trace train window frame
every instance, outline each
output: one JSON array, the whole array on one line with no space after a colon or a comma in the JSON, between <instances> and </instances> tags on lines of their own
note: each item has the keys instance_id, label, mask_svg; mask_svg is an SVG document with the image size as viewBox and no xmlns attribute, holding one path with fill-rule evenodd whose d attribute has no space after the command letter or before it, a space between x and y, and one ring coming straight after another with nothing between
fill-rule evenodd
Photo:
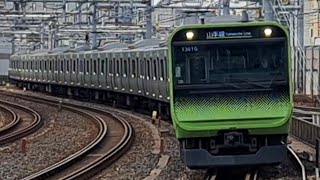
<instances>
[{"instance_id":1,"label":"train window frame","mask_svg":"<svg viewBox=\"0 0 320 180\"><path fill-rule=\"evenodd\" d=\"M70 67L69 59L64 60L66 61L66 73L69 73Z\"/></svg>"},{"instance_id":2,"label":"train window frame","mask_svg":"<svg viewBox=\"0 0 320 180\"><path fill-rule=\"evenodd\" d=\"M133 78L135 78L137 74L137 66L136 61L137 63L138 58L134 59L135 58L131 59L132 65L131 69L132 67L131 71L132 69L131 76Z\"/></svg>"},{"instance_id":3,"label":"train window frame","mask_svg":"<svg viewBox=\"0 0 320 180\"><path fill-rule=\"evenodd\" d=\"M120 72L120 67L121 69L120 64L120 63L118 59L116 61L116 70L115 70L116 72L116 76L119 76Z\"/></svg>"},{"instance_id":4,"label":"train window frame","mask_svg":"<svg viewBox=\"0 0 320 180\"><path fill-rule=\"evenodd\" d=\"M90 61L85 59L84 59L86 63L85 67L86 65L86 74L89 74L90 70Z\"/></svg>"},{"instance_id":5,"label":"train window frame","mask_svg":"<svg viewBox=\"0 0 320 180\"><path fill-rule=\"evenodd\" d=\"M101 62L100 58L97 58L97 74L98 76L101 72Z\"/></svg>"},{"instance_id":6,"label":"train window frame","mask_svg":"<svg viewBox=\"0 0 320 180\"><path fill-rule=\"evenodd\" d=\"M95 59L91 59L92 65L92 74L95 75L97 74L97 60Z\"/></svg>"},{"instance_id":7,"label":"train window frame","mask_svg":"<svg viewBox=\"0 0 320 180\"><path fill-rule=\"evenodd\" d=\"M128 72L128 67L127 60L125 59L123 59L123 73L122 71L123 77L126 77Z\"/></svg>"},{"instance_id":8,"label":"train window frame","mask_svg":"<svg viewBox=\"0 0 320 180\"><path fill-rule=\"evenodd\" d=\"M105 71L106 60L102 59L101 58L100 64L101 62L100 69L101 67L100 72L101 73L99 74L104 75Z\"/></svg>"},{"instance_id":9,"label":"train window frame","mask_svg":"<svg viewBox=\"0 0 320 180\"><path fill-rule=\"evenodd\" d=\"M83 74L84 72L84 61L82 59L78 59L79 61L78 65L79 69L79 74Z\"/></svg>"},{"instance_id":10,"label":"train window frame","mask_svg":"<svg viewBox=\"0 0 320 180\"><path fill-rule=\"evenodd\" d=\"M74 59L72 59L72 73L75 74L76 70L76 60Z\"/></svg>"},{"instance_id":11,"label":"train window frame","mask_svg":"<svg viewBox=\"0 0 320 180\"><path fill-rule=\"evenodd\" d=\"M109 63L109 67L108 72L109 70L109 76L112 76L113 74L113 64L115 63L113 63L115 60L115 58L110 58Z\"/></svg>"},{"instance_id":12,"label":"train window frame","mask_svg":"<svg viewBox=\"0 0 320 180\"><path fill-rule=\"evenodd\" d=\"M146 58L142 59L144 60L140 59L140 64L139 68L140 72L140 78L144 79L145 73L145 64Z\"/></svg>"},{"instance_id":13,"label":"train window frame","mask_svg":"<svg viewBox=\"0 0 320 180\"><path fill-rule=\"evenodd\" d=\"M168 66L166 66L167 64L167 57L165 57L163 58L164 62L163 60L164 65L163 63L164 69L164 79L165 81L169 81L168 70Z\"/></svg>"},{"instance_id":14,"label":"train window frame","mask_svg":"<svg viewBox=\"0 0 320 180\"><path fill-rule=\"evenodd\" d=\"M154 72L153 76L153 80L157 80L158 76L159 78L158 73L158 66L159 58L158 57L154 59L153 60L153 74Z\"/></svg>"},{"instance_id":15,"label":"train window frame","mask_svg":"<svg viewBox=\"0 0 320 180\"><path fill-rule=\"evenodd\" d=\"M164 81L166 79L164 78L165 76L164 63L164 59L160 58L159 62L160 66L160 75L159 79L160 81Z\"/></svg>"},{"instance_id":16,"label":"train window frame","mask_svg":"<svg viewBox=\"0 0 320 180\"><path fill-rule=\"evenodd\" d=\"M146 79L149 80L151 76L150 60L148 59L147 59L147 62L145 66L146 70L146 76L147 74Z\"/></svg>"}]
</instances>

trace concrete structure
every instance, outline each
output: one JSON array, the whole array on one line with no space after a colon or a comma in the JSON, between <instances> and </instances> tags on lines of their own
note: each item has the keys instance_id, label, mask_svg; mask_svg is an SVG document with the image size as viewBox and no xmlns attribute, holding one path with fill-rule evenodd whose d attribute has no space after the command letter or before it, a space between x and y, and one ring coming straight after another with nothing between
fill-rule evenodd
<instances>
[{"instance_id":1,"label":"concrete structure","mask_svg":"<svg viewBox=\"0 0 320 180\"><path fill-rule=\"evenodd\" d=\"M319 7L320 8L318 0L309 0L304 2L304 13L305 11L304 20L304 42L305 46L320 45L320 15L318 11Z\"/></svg>"}]
</instances>

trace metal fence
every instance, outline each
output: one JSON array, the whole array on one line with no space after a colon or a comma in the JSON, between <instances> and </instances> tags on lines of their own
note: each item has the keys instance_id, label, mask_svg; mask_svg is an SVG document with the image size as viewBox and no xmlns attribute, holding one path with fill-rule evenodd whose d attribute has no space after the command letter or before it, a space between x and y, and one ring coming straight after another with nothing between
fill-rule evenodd
<instances>
[{"instance_id":1,"label":"metal fence","mask_svg":"<svg viewBox=\"0 0 320 180\"><path fill-rule=\"evenodd\" d=\"M299 139L313 146L314 148L316 145L316 139L320 137L320 126L297 117L293 117L290 129L290 134Z\"/></svg>"},{"instance_id":2,"label":"metal fence","mask_svg":"<svg viewBox=\"0 0 320 180\"><path fill-rule=\"evenodd\" d=\"M5 85L8 81L8 76L6 75L0 75L0 86L3 85Z\"/></svg>"}]
</instances>

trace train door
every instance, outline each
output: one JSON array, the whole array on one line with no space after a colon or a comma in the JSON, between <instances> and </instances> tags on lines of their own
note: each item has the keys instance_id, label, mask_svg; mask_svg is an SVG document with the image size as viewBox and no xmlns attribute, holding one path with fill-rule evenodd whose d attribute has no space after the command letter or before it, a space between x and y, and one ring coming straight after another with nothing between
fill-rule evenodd
<instances>
[{"instance_id":1,"label":"train door","mask_svg":"<svg viewBox=\"0 0 320 180\"><path fill-rule=\"evenodd\" d=\"M110 58L108 62L109 62L108 67L109 65L109 74L110 80L108 84L110 83L110 87L112 90L116 90L115 87L115 80L114 78L116 74L115 65L115 61L116 61L114 57L113 58L113 54L109 54ZM108 90L108 85L107 88Z\"/></svg>"},{"instance_id":2,"label":"train door","mask_svg":"<svg viewBox=\"0 0 320 180\"><path fill-rule=\"evenodd\" d=\"M78 65L79 70L78 77L78 82L79 84L77 85L84 86L84 77L86 72L85 71L85 64L84 55L82 54L80 54L78 58L79 66Z\"/></svg>"},{"instance_id":3,"label":"train door","mask_svg":"<svg viewBox=\"0 0 320 180\"><path fill-rule=\"evenodd\" d=\"M150 78L151 82L152 89L151 90L151 96L154 98L158 98L159 94L160 94L159 79L159 63L160 59L159 56L159 52L157 51L152 51L152 57L153 57L151 62L152 70L152 78Z\"/></svg>"},{"instance_id":4,"label":"train door","mask_svg":"<svg viewBox=\"0 0 320 180\"><path fill-rule=\"evenodd\" d=\"M159 66L159 77L157 83L158 81L159 87L159 94L158 98L161 100L162 100L166 101L167 95L167 91L168 87L167 86L166 69L166 57L165 50L159 50L159 62L158 60Z\"/></svg>"},{"instance_id":5,"label":"train door","mask_svg":"<svg viewBox=\"0 0 320 180\"><path fill-rule=\"evenodd\" d=\"M114 57L115 63L115 70L114 83L115 81L114 88L115 90L120 91L122 87L121 79L122 73L122 67L121 69L123 58L120 58L118 53L114 53L115 59Z\"/></svg>"},{"instance_id":6,"label":"train door","mask_svg":"<svg viewBox=\"0 0 320 180\"><path fill-rule=\"evenodd\" d=\"M75 54L70 54L71 64L70 82L71 85L79 85L77 84L78 82L78 62L77 55Z\"/></svg>"},{"instance_id":7,"label":"train door","mask_svg":"<svg viewBox=\"0 0 320 180\"><path fill-rule=\"evenodd\" d=\"M122 58L123 56L122 65L122 75L121 79L123 80L121 80L122 86L122 91L124 91L128 93L130 92L130 87L129 83L130 75L130 60L131 60L129 56L130 56L130 52L124 52Z\"/></svg>"},{"instance_id":8,"label":"train door","mask_svg":"<svg viewBox=\"0 0 320 180\"><path fill-rule=\"evenodd\" d=\"M92 69L91 82L93 87L97 88L101 87L101 85L98 78L98 74L100 73L99 67L100 69L100 57L98 53L93 53L92 56L92 60L91 65L92 63Z\"/></svg>"},{"instance_id":9,"label":"train door","mask_svg":"<svg viewBox=\"0 0 320 180\"><path fill-rule=\"evenodd\" d=\"M48 56L48 82L53 82L54 76L53 78L53 74L54 70L53 71L54 66L54 62L52 56Z\"/></svg>"},{"instance_id":10,"label":"train door","mask_svg":"<svg viewBox=\"0 0 320 180\"><path fill-rule=\"evenodd\" d=\"M43 56L40 56L38 57L39 61L39 74L38 81L41 81L41 83L44 79L44 61Z\"/></svg>"},{"instance_id":11,"label":"train door","mask_svg":"<svg viewBox=\"0 0 320 180\"><path fill-rule=\"evenodd\" d=\"M44 56L43 63L43 82L48 82L48 57L46 56Z\"/></svg>"},{"instance_id":12,"label":"train door","mask_svg":"<svg viewBox=\"0 0 320 180\"><path fill-rule=\"evenodd\" d=\"M84 55L85 57L84 61L85 65L85 72L84 81L84 85L87 86L91 87L91 76L90 78L91 74L91 68L90 61L91 63L91 58L90 54L86 54Z\"/></svg>"},{"instance_id":13,"label":"train door","mask_svg":"<svg viewBox=\"0 0 320 180\"><path fill-rule=\"evenodd\" d=\"M59 83L58 72L59 74L59 61L58 57L59 59L58 55L57 58L54 58L54 81L53 82Z\"/></svg>"},{"instance_id":14,"label":"train door","mask_svg":"<svg viewBox=\"0 0 320 180\"><path fill-rule=\"evenodd\" d=\"M144 53L142 52L137 52L138 56L138 65L137 63L139 71L138 77L139 75L138 82L138 93L142 95L145 95L144 83L145 75L145 64Z\"/></svg>"},{"instance_id":15,"label":"train door","mask_svg":"<svg viewBox=\"0 0 320 180\"><path fill-rule=\"evenodd\" d=\"M138 54L137 52L130 52L130 60L129 58L128 62L130 65L130 71L128 75L129 81L129 89L130 93L137 94L138 94L138 89L139 91L138 85L138 81L139 77L138 72L138 65L139 61Z\"/></svg>"},{"instance_id":16,"label":"train door","mask_svg":"<svg viewBox=\"0 0 320 180\"><path fill-rule=\"evenodd\" d=\"M66 67L65 70L66 72L64 77L65 83L66 84L70 85L71 81L72 67L72 59L70 55L66 55L65 58L65 63Z\"/></svg>"},{"instance_id":17,"label":"train door","mask_svg":"<svg viewBox=\"0 0 320 180\"><path fill-rule=\"evenodd\" d=\"M99 53L100 66L100 70L98 71L100 71L98 79L99 79L99 83L101 84L101 88L104 89L108 88L107 87L108 77L107 72L108 58L107 58L105 53Z\"/></svg>"},{"instance_id":18,"label":"train door","mask_svg":"<svg viewBox=\"0 0 320 180\"><path fill-rule=\"evenodd\" d=\"M58 83L60 84L64 84L65 80L64 82L65 67L65 57L61 55L59 55L58 58L58 71L57 69L58 73Z\"/></svg>"},{"instance_id":19,"label":"train door","mask_svg":"<svg viewBox=\"0 0 320 180\"><path fill-rule=\"evenodd\" d=\"M145 52L145 74L144 85L145 93L144 95L149 97L150 95L151 97L152 91L152 80L153 82L152 77L152 57L149 51L147 52Z\"/></svg>"}]
</instances>

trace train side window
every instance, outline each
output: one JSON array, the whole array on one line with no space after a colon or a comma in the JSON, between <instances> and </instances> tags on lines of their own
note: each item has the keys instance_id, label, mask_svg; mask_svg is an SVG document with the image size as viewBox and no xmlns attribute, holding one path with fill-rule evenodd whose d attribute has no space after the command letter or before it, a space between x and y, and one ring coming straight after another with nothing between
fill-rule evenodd
<instances>
[{"instance_id":1,"label":"train side window","mask_svg":"<svg viewBox=\"0 0 320 180\"><path fill-rule=\"evenodd\" d=\"M158 58L156 59L154 59L153 62L153 74L154 72L153 76L153 80L156 80L158 77L157 69L158 65L157 67Z\"/></svg>"},{"instance_id":2,"label":"train side window","mask_svg":"<svg viewBox=\"0 0 320 180\"><path fill-rule=\"evenodd\" d=\"M97 63L97 74L101 73L101 65L100 58L98 58Z\"/></svg>"},{"instance_id":3,"label":"train side window","mask_svg":"<svg viewBox=\"0 0 320 180\"><path fill-rule=\"evenodd\" d=\"M96 74L97 72L97 64L96 60L93 60L93 74Z\"/></svg>"},{"instance_id":4,"label":"train side window","mask_svg":"<svg viewBox=\"0 0 320 180\"><path fill-rule=\"evenodd\" d=\"M73 61L72 70L74 74L76 70L76 62L73 58L72 63Z\"/></svg>"},{"instance_id":5,"label":"train side window","mask_svg":"<svg viewBox=\"0 0 320 180\"><path fill-rule=\"evenodd\" d=\"M64 70L64 63L63 65L64 60L62 58L60 61L60 72L63 72Z\"/></svg>"},{"instance_id":6,"label":"train side window","mask_svg":"<svg viewBox=\"0 0 320 180\"><path fill-rule=\"evenodd\" d=\"M164 79L164 73L165 75L164 70L164 60L162 59L160 59L160 80L163 81Z\"/></svg>"},{"instance_id":7,"label":"train side window","mask_svg":"<svg viewBox=\"0 0 320 180\"><path fill-rule=\"evenodd\" d=\"M41 72L42 70L42 60L40 60L40 68L39 68Z\"/></svg>"},{"instance_id":8,"label":"train side window","mask_svg":"<svg viewBox=\"0 0 320 180\"><path fill-rule=\"evenodd\" d=\"M145 58L143 61L141 58L140 63L140 75L143 77L145 73L145 68L144 70L145 67L144 66Z\"/></svg>"},{"instance_id":9,"label":"train side window","mask_svg":"<svg viewBox=\"0 0 320 180\"><path fill-rule=\"evenodd\" d=\"M127 60L123 60L123 74L125 78L127 74Z\"/></svg>"},{"instance_id":10,"label":"train side window","mask_svg":"<svg viewBox=\"0 0 320 180\"><path fill-rule=\"evenodd\" d=\"M31 62L30 65L30 70L34 69L33 68L33 61L29 61Z\"/></svg>"},{"instance_id":11,"label":"train side window","mask_svg":"<svg viewBox=\"0 0 320 180\"><path fill-rule=\"evenodd\" d=\"M79 68L80 61L77 57L76 62L76 68L75 69L77 73L80 71L80 66Z\"/></svg>"},{"instance_id":12,"label":"train side window","mask_svg":"<svg viewBox=\"0 0 320 180\"><path fill-rule=\"evenodd\" d=\"M105 60L101 60L101 74L103 75L105 72Z\"/></svg>"},{"instance_id":13,"label":"train side window","mask_svg":"<svg viewBox=\"0 0 320 180\"><path fill-rule=\"evenodd\" d=\"M134 59L132 59L132 74L131 72L133 79L136 75L136 68L137 70L136 66L136 62L138 62ZM138 61L138 58L137 59Z\"/></svg>"},{"instance_id":14,"label":"train side window","mask_svg":"<svg viewBox=\"0 0 320 180\"><path fill-rule=\"evenodd\" d=\"M150 60L147 60L146 68L147 74L147 80L151 79L150 78L151 72L150 64Z\"/></svg>"},{"instance_id":15,"label":"train side window","mask_svg":"<svg viewBox=\"0 0 320 180\"><path fill-rule=\"evenodd\" d=\"M69 61L70 60L66 60L66 68L67 74L69 72L70 68L69 64L70 66Z\"/></svg>"},{"instance_id":16,"label":"train side window","mask_svg":"<svg viewBox=\"0 0 320 180\"><path fill-rule=\"evenodd\" d=\"M116 60L116 75L118 76L120 72L120 67L119 60Z\"/></svg>"},{"instance_id":17,"label":"train side window","mask_svg":"<svg viewBox=\"0 0 320 180\"><path fill-rule=\"evenodd\" d=\"M113 66L113 62L115 61L114 57L112 61L110 58L109 63L109 73L110 75L113 74L113 70L112 72Z\"/></svg>"},{"instance_id":18,"label":"train side window","mask_svg":"<svg viewBox=\"0 0 320 180\"><path fill-rule=\"evenodd\" d=\"M44 60L44 71L47 71L47 60Z\"/></svg>"},{"instance_id":19,"label":"train side window","mask_svg":"<svg viewBox=\"0 0 320 180\"><path fill-rule=\"evenodd\" d=\"M89 65L89 60L87 60L86 63L86 71L87 75L89 73L90 63Z\"/></svg>"},{"instance_id":20,"label":"train side window","mask_svg":"<svg viewBox=\"0 0 320 180\"><path fill-rule=\"evenodd\" d=\"M83 60L79 60L79 72L82 72L83 74L84 70L84 64Z\"/></svg>"},{"instance_id":21,"label":"train side window","mask_svg":"<svg viewBox=\"0 0 320 180\"><path fill-rule=\"evenodd\" d=\"M167 72L167 68L168 68L167 64L167 60L165 56L164 58L163 64L164 68L163 67L164 71L163 69L164 75L164 77L167 81L169 78Z\"/></svg>"}]
</instances>

